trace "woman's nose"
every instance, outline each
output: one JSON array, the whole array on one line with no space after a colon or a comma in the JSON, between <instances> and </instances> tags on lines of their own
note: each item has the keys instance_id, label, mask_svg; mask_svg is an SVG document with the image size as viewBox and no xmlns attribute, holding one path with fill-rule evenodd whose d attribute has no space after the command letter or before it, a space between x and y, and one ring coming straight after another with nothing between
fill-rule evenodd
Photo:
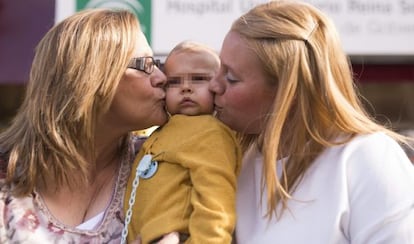
<instances>
[{"instance_id":1,"label":"woman's nose","mask_svg":"<svg viewBox=\"0 0 414 244\"><path fill-rule=\"evenodd\" d=\"M167 79L164 73L157 67L155 67L153 73L151 75L150 80L151 78L151 83L153 87L165 87L167 80Z\"/></svg>"},{"instance_id":2,"label":"woman's nose","mask_svg":"<svg viewBox=\"0 0 414 244\"><path fill-rule=\"evenodd\" d=\"M224 93L224 86L218 81L218 77L216 76L215 76L210 80L209 85L209 90L213 93L220 95Z\"/></svg>"}]
</instances>

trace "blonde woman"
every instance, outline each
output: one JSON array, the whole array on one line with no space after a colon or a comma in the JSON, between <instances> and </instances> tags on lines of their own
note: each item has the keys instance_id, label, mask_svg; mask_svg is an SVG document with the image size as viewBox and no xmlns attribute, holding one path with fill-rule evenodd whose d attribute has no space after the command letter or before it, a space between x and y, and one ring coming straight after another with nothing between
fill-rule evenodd
<instances>
[{"instance_id":1,"label":"blonde woman","mask_svg":"<svg viewBox=\"0 0 414 244\"><path fill-rule=\"evenodd\" d=\"M143 129L166 122L164 85L167 77L158 69L157 63L134 15L126 11L106 10L86 10L69 17L51 29L38 44L33 62L25 99L11 126L0 135L0 243L120 243L122 229L124 225L123 200L131 165L141 141L129 132Z\"/></svg>"},{"instance_id":2,"label":"blonde woman","mask_svg":"<svg viewBox=\"0 0 414 244\"><path fill-rule=\"evenodd\" d=\"M414 168L398 143L405 139L376 123L364 110L354 86L349 62L342 48L334 25L323 13L306 3L289 1L273 1L254 8L236 20L224 40L221 51L221 67L218 74L210 83L210 88L215 94L215 108L218 118L230 127L240 133L245 150L241 174L238 181L236 238L238 244L249 243L350 243L354 244L387 243L414 243Z\"/></svg>"}]
</instances>

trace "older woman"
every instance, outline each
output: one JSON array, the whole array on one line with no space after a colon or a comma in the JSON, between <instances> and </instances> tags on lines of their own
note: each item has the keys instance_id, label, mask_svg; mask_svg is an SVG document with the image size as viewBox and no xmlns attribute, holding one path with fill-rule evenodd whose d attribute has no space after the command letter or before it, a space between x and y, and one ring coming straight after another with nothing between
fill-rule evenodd
<instances>
[{"instance_id":1,"label":"older woman","mask_svg":"<svg viewBox=\"0 0 414 244\"><path fill-rule=\"evenodd\" d=\"M0 135L0 243L119 243L123 226L123 198L131 163L140 141L129 132L165 123L167 118L164 108L164 93L165 75L157 68L157 63L134 15L126 11L102 10L86 10L69 17L51 29L39 43L33 63L25 99L11 126Z\"/></svg>"}]
</instances>

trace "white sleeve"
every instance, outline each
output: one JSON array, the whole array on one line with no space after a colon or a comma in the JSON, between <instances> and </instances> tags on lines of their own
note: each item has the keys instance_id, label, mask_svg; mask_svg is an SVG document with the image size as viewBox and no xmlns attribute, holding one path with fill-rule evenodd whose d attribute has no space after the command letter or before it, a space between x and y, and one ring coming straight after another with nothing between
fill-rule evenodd
<instances>
[{"instance_id":1,"label":"white sleeve","mask_svg":"<svg viewBox=\"0 0 414 244\"><path fill-rule=\"evenodd\" d=\"M348 229L352 244L377 244L379 243L414 244L414 167L409 160L404 152L397 143L387 136L381 134L371 139L363 141L348 153L349 158L347 171L349 186L350 219Z\"/></svg>"}]
</instances>

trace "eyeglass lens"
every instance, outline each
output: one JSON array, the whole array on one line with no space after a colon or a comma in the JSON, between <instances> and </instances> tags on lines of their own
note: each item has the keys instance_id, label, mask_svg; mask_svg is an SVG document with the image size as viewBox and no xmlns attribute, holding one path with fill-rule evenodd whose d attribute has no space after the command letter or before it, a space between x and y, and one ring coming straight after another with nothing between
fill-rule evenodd
<instances>
[{"instance_id":1,"label":"eyeglass lens","mask_svg":"<svg viewBox=\"0 0 414 244\"><path fill-rule=\"evenodd\" d=\"M160 67L160 60L156 59L153 58L153 57L147 56L149 57L144 57L134 58L132 59L130 65L127 67L136 69L142 71L148 74L150 74L152 73L154 69L154 65L158 67Z\"/></svg>"}]
</instances>

